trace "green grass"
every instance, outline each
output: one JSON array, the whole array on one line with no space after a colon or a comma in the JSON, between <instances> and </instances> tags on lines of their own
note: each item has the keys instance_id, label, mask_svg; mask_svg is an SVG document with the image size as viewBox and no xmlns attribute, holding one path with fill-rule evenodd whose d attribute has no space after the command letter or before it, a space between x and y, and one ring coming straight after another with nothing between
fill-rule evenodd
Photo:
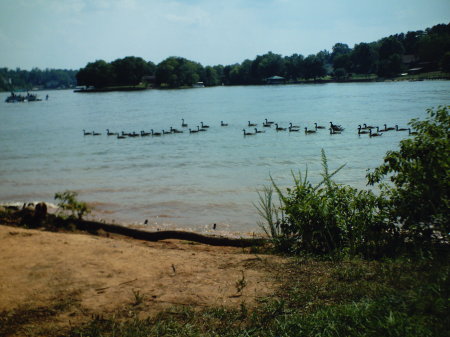
<instances>
[{"instance_id":1,"label":"green grass","mask_svg":"<svg viewBox=\"0 0 450 337\"><path fill-rule=\"evenodd\" d=\"M255 308L251 309L242 303L240 309L213 308L198 310L191 308L174 307L151 319L140 320L135 317L122 320L118 317L96 318L82 326L72 328L70 336L272 336L447 336L449 292L449 265L447 261L398 259L382 261L368 261L356 259L337 262L307 258L298 258L274 271L282 285L276 295L263 301Z\"/></svg>"}]
</instances>

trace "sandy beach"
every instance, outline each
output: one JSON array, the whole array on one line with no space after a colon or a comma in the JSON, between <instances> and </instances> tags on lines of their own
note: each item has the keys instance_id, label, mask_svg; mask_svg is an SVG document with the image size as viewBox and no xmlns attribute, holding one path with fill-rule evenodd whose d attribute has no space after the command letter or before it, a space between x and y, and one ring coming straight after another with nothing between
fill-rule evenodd
<instances>
[{"instance_id":1,"label":"sandy beach","mask_svg":"<svg viewBox=\"0 0 450 337\"><path fill-rule=\"evenodd\" d=\"M210 307L239 307L243 302L247 306L253 306L258 299L273 294L277 285L268 272L276 265L283 262L282 258L270 255L251 254L248 248L217 247L180 240L165 240L157 242L148 242L100 232L96 235L81 233L58 233L7 226L3 224L0 229L0 311L7 315L30 317L20 322L18 331L37 326L63 331L71 326L83 323L96 316L115 315L119 317L129 317L135 315L140 318L149 317L173 306ZM244 286L240 291L239 284Z\"/></svg>"}]
</instances>

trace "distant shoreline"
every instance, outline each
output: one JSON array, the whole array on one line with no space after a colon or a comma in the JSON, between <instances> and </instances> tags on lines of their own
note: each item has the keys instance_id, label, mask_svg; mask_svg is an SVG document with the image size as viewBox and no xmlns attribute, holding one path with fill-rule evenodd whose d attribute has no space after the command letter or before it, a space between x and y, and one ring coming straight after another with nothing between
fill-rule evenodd
<instances>
[{"instance_id":1,"label":"distant shoreline","mask_svg":"<svg viewBox=\"0 0 450 337\"><path fill-rule=\"evenodd\" d=\"M268 83L254 84L226 85L227 87L238 86L265 86L270 85L277 86L284 85L307 84L317 84L340 83L361 83L384 82L401 82L406 81L413 82L420 81L443 80L450 81L450 75L448 76L440 76L436 77L430 76L417 76L411 77L411 76L391 78L379 78L381 77L372 78L339 79L326 79L306 80L275 84L266 84ZM184 89L191 88L186 86L174 88L165 88L137 85L139 86L120 86L100 88L93 88L75 89L74 92L79 93L94 93L103 92L126 91L139 91L157 89L157 90ZM209 86L213 88L218 86Z\"/></svg>"}]
</instances>

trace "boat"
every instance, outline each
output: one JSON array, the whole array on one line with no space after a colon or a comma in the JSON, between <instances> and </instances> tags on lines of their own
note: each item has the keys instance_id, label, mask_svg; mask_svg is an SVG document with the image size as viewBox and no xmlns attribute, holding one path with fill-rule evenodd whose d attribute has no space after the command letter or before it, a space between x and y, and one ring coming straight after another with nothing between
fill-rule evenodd
<instances>
[{"instance_id":1,"label":"boat","mask_svg":"<svg viewBox=\"0 0 450 337\"><path fill-rule=\"evenodd\" d=\"M18 94L13 93L15 92L11 92L11 95L6 98L5 102L8 103L27 102L43 101L39 98L34 94L31 94L27 92L27 95L25 96Z\"/></svg>"}]
</instances>

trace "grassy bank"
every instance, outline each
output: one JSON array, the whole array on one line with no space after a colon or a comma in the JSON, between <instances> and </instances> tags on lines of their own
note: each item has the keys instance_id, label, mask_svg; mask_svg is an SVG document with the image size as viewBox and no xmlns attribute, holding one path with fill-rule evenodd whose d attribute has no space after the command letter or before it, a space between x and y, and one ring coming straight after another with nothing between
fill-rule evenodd
<instances>
[{"instance_id":1,"label":"grassy bank","mask_svg":"<svg viewBox=\"0 0 450 337\"><path fill-rule=\"evenodd\" d=\"M355 259L336 262L320 260L310 258L294 259L287 265L280 266L273 274L282 284L274 296L262 301L256 309L249 310L243 302L239 310L231 310L219 307L199 310L193 307L174 307L150 319L139 319L139 307L133 309L128 318L118 317L96 317L83 326L73 327L70 332L70 336L282 336L448 336L449 265L444 256L440 261L425 259L413 261L406 258L371 262Z\"/></svg>"}]
</instances>

